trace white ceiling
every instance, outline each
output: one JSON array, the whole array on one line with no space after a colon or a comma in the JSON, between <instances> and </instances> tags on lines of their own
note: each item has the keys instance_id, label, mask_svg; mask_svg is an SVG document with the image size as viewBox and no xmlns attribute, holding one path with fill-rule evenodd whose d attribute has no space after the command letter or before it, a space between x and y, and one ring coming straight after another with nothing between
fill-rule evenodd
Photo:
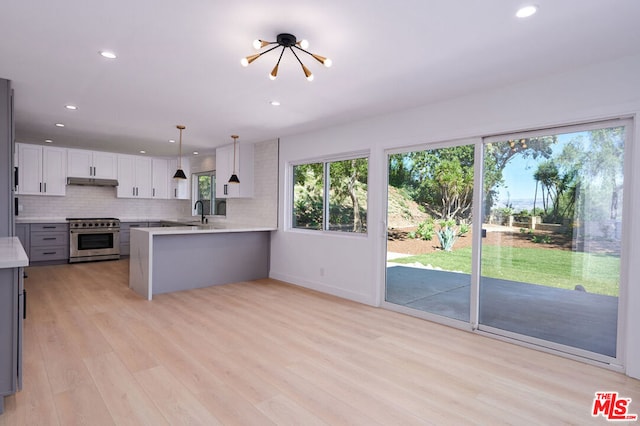
<instances>
[{"instance_id":1,"label":"white ceiling","mask_svg":"<svg viewBox=\"0 0 640 426\"><path fill-rule=\"evenodd\" d=\"M57 145L130 153L146 150L149 155L176 155L177 146L166 141L179 138L175 124L187 125L183 137L185 152L197 150L205 152L232 141L230 134L240 134L240 143L262 141L346 122L502 86L640 52L640 0L535 0L540 12L528 19L519 19L514 16L522 1L494 0L334 0L312 1L120 0L4 0L0 6L0 77L14 81L16 137L19 142L42 143L49 138ZM310 40L310 51L333 59L333 67L328 69L304 54L300 57L316 76L314 82L307 82L300 67L290 53L284 55L276 82L266 78L279 57L276 51L266 54L246 68L240 67L239 58L255 52L250 45L255 38L274 40L282 31ZM97 53L108 48L118 54L118 60L104 59ZM76 104L78 111L65 110L65 104ZM280 100L281 107L270 106L270 100ZM65 128L53 126L60 121Z\"/></svg>"}]
</instances>

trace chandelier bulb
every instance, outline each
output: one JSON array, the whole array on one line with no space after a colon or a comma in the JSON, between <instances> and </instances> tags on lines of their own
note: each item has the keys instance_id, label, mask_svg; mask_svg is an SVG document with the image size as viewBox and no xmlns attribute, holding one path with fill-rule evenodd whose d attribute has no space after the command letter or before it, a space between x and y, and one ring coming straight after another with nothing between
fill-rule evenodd
<instances>
[{"instance_id":1,"label":"chandelier bulb","mask_svg":"<svg viewBox=\"0 0 640 426\"><path fill-rule=\"evenodd\" d=\"M324 57L316 54L311 54L315 59L321 63L326 67L331 67L332 63L332 60L329 58Z\"/></svg>"},{"instance_id":2,"label":"chandelier bulb","mask_svg":"<svg viewBox=\"0 0 640 426\"><path fill-rule=\"evenodd\" d=\"M302 68L305 75L308 81L313 81L314 77L310 70L303 64L301 63Z\"/></svg>"},{"instance_id":3,"label":"chandelier bulb","mask_svg":"<svg viewBox=\"0 0 640 426\"><path fill-rule=\"evenodd\" d=\"M303 49L305 49L305 50L309 48L309 44L308 40L304 39L297 42L298 46L299 46Z\"/></svg>"},{"instance_id":4,"label":"chandelier bulb","mask_svg":"<svg viewBox=\"0 0 640 426\"><path fill-rule=\"evenodd\" d=\"M261 56L261 54L253 54L255 55L250 55L246 57L241 60L241 65L245 67L246 67L251 63Z\"/></svg>"},{"instance_id":5,"label":"chandelier bulb","mask_svg":"<svg viewBox=\"0 0 640 426\"><path fill-rule=\"evenodd\" d=\"M255 40L254 40L252 44L254 49L257 50L261 49L262 45L261 40L257 39Z\"/></svg>"},{"instance_id":6,"label":"chandelier bulb","mask_svg":"<svg viewBox=\"0 0 640 426\"><path fill-rule=\"evenodd\" d=\"M278 66L280 65L276 64L269 76L269 77L272 81L277 79Z\"/></svg>"}]
</instances>

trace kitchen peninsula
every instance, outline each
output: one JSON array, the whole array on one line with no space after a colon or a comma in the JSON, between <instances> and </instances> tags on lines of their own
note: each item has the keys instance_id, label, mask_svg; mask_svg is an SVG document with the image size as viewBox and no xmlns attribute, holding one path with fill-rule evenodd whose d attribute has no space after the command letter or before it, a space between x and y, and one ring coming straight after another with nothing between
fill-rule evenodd
<instances>
[{"instance_id":1,"label":"kitchen peninsula","mask_svg":"<svg viewBox=\"0 0 640 426\"><path fill-rule=\"evenodd\" d=\"M151 301L153 295L177 291L269 277L270 232L277 228L232 226L216 224L212 225L142 228L131 229L130 246L129 287L137 293Z\"/></svg>"}]
</instances>

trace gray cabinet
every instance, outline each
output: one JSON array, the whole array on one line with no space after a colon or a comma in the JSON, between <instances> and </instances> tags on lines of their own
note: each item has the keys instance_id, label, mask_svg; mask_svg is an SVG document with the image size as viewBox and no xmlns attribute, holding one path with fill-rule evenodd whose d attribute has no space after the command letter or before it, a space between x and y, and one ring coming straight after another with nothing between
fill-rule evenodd
<instances>
[{"instance_id":1,"label":"gray cabinet","mask_svg":"<svg viewBox=\"0 0 640 426\"><path fill-rule=\"evenodd\" d=\"M30 225L26 223L15 224L15 236L18 237L26 253L30 253L29 248L30 244Z\"/></svg>"},{"instance_id":2,"label":"gray cabinet","mask_svg":"<svg viewBox=\"0 0 640 426\"><path fill-rule=\"evenodd\" d=\"M69 228L67 223L52 223L50 224L30 224L30 231L29 256L31 262L68 261L69 257Z\"/></svg>"},{"instance_id":3,"label":"gray cabinet","mask_svg":"<svg viewBox=\"0 0 640 426\"><path fill-rule=\"evenodd\" d=\"M22 333L24 310L24 300L22 274L23 268L0 269L0 415L4 410L4 397L17 392L22 386Z\"/></svg>"},{"instance_id":4,"label":"gray cabinet","mask_svg":"<svg viewBox=\"0 0 640 426\"><path fill-rule=\"evenodd\" d=\"M148 222L121 222L120 227L120 256L129 256L130 252L130 229L138 227L148 227Z\"/></svg>"},{"instance_id":5,"label":"gray cabinet","mask_svg":"<svg viewBox=\"0 0 640 426\"><path fill-rule=\"evenodd\" d=\"M13 192L14 184L13 143L12 96L11 81L0 78L0 236L13 236Z\"/></svg>"}]
</instances>

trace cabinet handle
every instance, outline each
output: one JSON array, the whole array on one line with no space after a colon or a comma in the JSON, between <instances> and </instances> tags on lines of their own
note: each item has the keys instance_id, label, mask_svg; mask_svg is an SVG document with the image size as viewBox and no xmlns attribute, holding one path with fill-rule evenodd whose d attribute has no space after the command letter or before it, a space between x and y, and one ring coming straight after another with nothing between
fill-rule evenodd
<instances>
[{"instance_id":1,"label":"cabinet handle","mask_svg":"<svg viewBox=\"0 0 640 426\"><path fill-rule=\"evenodd\" d=\"M52 240L56 240L58 238L56 237L47 237L45 238L42 239L48 241Z\"/></svg>"},{"instance_id":2,"label":"cabinet handle","mask_svg":"<svg viewBox=\"0 0 640 426\"><path fill-rule=\"evenodd\" d=\"M132 187L132 196L135 196L135 187Z\"/></svg>"},{"instance_id":3,"label":"cabinet handle","mask_svg":"<svg viewBox=\"0 0 640 426\"><path fill-rule=\"evenodd\" d=\"M54 226L43 226L43 229L55 229L58 227Z\"/></svg>"},{"instance_id":4,"label":"cabinet handle","mask_svg":"<svg viewBox=\"0 0 640 426\"><path fill-rule=\"evenodd\" d=\"M26 290L23 290L23 319L26 319L27 313L27 294Z\"/></svg>"},{"instance_id":5,"label":"cabinet handle","mask_svg":"<svg viewBox=\"0 0 640 426\"><path fill-rule=\"evenodd\" d=\"M178 188L174 189L174 197L177 198L177 189Z\"/></svg>"},{"instance_id":6,"label":"cabinet handle","mask_svg":"<svg viewBox=\"0 0 640 426\"><path fill-rule=\"evenodd\" d=\"M139 194L139 193L138 189L140 188L136 187L136 196L140 195Z\"/></svg>"},{"instance_id":7,"label":"cabinet handle","mask_svg":"<svg viewBox=\"0 0 640 426\"><path fill-rule=\"evenodd\" d=\"M47 190L46 181L44 184L44 191L46 194Z\"/></svg>"},{"instance_id":8,"label":"cabinet handle","mask_svg":"<svg viewBox=\"0 0 640 426\"><path fill-rule=\"evenodd\" d=\"M224 192L223 190L224 195L228 195L228 184L224 184Z\"/></svg>"},{"instance_id":9,"label":"cabinet handle","mask_svg":"<svg viewBox=\"0 0 640 426\"><path fill-rule=\"evenodd\" d=\"M90 174L89 172L90 176L93 176L92 166L90 166Z\"/></svg>"},{"instance_id":10,"label":"cabinet handle","mask_svg":"<svg viewBox=\"0 0 640 426\"><path fill-rule=\"evenodd\" d=\"M93 166L93 176L96 176L97 172L96 173L96 168L97 167Z\"/></svg>"},{"instance_id":11,"label":"cabinet handle","mask_svg":"<svg viewBox=\"0 0 640 426\"><path fill-rule=\"evenodd\" d=\"M46 255L53 255L57 253L55 252L44 252L41 254Z\"/></svg>"},{"instance_id":12,"label":"cabinet handle","mask_svg":"<svg viewBox=\"0 0 640 426\"><path fill-rule=\"evenodd\" d=\"M41 181L39 188L39 192L43 193L42 192L42 183Z\"/></svg>"},{"instance_id":13,"label":"cabinet handle","mask_svg":"<svg viewBox=\"0 0 640 426\"><path fill-rule=\"evenodd\" d=\"M152 192L152 196L155 197L155 188L153 188Z\"/></svg>"}]
</instances>

